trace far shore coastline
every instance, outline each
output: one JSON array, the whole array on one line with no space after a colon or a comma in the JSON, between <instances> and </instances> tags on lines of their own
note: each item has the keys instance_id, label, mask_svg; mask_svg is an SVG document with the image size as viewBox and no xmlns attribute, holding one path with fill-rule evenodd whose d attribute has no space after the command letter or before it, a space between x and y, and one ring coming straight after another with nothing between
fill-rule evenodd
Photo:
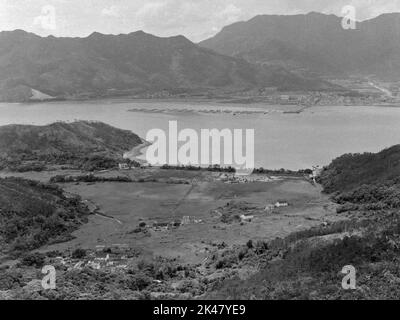
<instances>
[{"instance_id":1,"label":"far shore coastline","mask_svg":"<svg viewBox=\"0 0 400 320\"><path fill-rule=\"evenodd\" d=\"M213 98L195 97L175 98L177 97L165 98L147 98L125 97L95 97L97 98L54 99L50 99L15 102L0 101L0 106L12 104L17 105L53 104L66 103L78 104L81 103L95 104L100 102L107 103L111 105L121 103L144 103L148 104L155 103L175 103L179 105L187 103L204 105L205 104L210 104L210 110L205 110L193 108L178 108L166 109L144 110L141 108L130 108L126 110L130 112L167 113L172 112L185 112L194 113L213 114L220 113L240 115L251 114L268 114L272 113L293 114L301 113L309 109L320 108L343 107L355 107L359 108L366 107L389 108L399 108L400 105L393 103L377 103L369 105L355 104L351 105L343 104L321 105L281 104L275 104L256 99L236 99L232 97L217 97Z\"/></svg>"}]
</instances>

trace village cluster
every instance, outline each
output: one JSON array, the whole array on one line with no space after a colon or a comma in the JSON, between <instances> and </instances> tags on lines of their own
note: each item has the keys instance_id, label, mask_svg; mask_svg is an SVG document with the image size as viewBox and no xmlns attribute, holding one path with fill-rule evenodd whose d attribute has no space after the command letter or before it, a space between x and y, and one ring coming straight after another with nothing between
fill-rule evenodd
<instances>
[{"instance_id":1,"label":"village cluster","mask_svg":"<svg viewBox=\"0 0 400 320\"><path fill-rule=\"evenodd\" d=\"M88 250L78 249L74 251L70 257L58 256L53 258L52 264L57 265L61 265L67 268L67 270L80 270L88 267L96 270L105 269L114 272L128 268L129 259L136 256L138 253L124 244L115 244L111 246L97 245L95 250Z\"/></svg>"}]
</instances>

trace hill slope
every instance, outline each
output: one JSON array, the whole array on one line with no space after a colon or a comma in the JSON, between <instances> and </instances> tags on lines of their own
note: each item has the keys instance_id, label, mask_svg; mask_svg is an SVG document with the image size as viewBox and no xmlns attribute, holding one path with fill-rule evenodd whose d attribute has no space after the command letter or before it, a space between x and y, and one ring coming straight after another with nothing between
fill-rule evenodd
<instances>
[{"instance_id":1,"label":"hill slope","mask_svg":"<svg viewBox=\"0 0 400 320\"><path fill-rule=\"evenodd\" d=\"M332 161L330 165L323 170L320 179L326 192L347 191L352 190L366 184L373 184L386 183L400 176L400 144L389 148L378 153L348 154L342 156Z\"/></svg>"},{"instance_id":2,"label":"hill slope","mask_svg":"<svg viewBox=\"0 0 400 320\"><path fill-rule=\"evenodd\" d=\"M65 241L71 238L70 233L80 225L86 222L89 211L80 201L79 197L73 198L68 198L64 195L62 190L58 187L28 180L13 178L8 178L4 179L0 179L0 253L14 253L28 251L50 242L59 241Z\"/></svg>"},{"instance_id":3,"label":"hill slope","mask_svg":"<svg viewBox=\"0 0 400 320\"><path fill-rule=\"evenodd\" d=\"M32 98L32 89L40 92L40 96L48 98L53 97L71 98L78 97L92 97L133 94L166 90L172 92L179 92L228 88L234 90L263 86L292 87L319 87L320 83L307 81L280 68L261 68L251 64L242 59L228 57L198 46L182 36L162 38L147 34L141 31L128 34L110 35L95 33L86 38L56 38L51 36L44 38L19 30L0 33L0 100L13 101L25 101Z\"/></svg>"},{"instance_id":4,"label":"hill slope","mask_svg":"<svg viewBox=\"0 0 400 320\"><path fill-rule=\"evenodd\" d=\"M310 13L305 15L282 16L274 15L266 15L258 16L246 22L239 22L226 27L214 37L200 43L201 46L212 49L220 53L233 56L244 57L249 61L281 65L295 69L304 69L322 74L332 74L337 75L362 73L366 75L373 74L385 78L397 78L400 74L400 13L385 14L373 19L357 23L355 30L343 30L341 23L342 19L336 16L317 13Z\"/></svg>"},{"instance_id":5,"label":"hill slope","mask_svg":"<svg viewBox=\"0 0 400 320\"><path fill-rule=\"evenodd\" d=\"M47 163L56 163L58 164L69 163L78 159L83 159L97 156L115 160L122 158L123 153L142 143L142 139L135 134L127 130L122 130L100 122L78 121L79 122L67 123L59 122L44 126L22 125L8 125L0 127L0 158L5 162L33 161L38 160Z\"/></svg>"}]
</instances>

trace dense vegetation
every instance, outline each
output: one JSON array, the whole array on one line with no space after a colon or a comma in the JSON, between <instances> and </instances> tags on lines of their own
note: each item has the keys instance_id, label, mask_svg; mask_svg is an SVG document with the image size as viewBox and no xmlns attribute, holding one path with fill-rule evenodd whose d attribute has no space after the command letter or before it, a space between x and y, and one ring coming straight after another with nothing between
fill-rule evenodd
<instances>
[{"instance_id":1,"label":"dense vegetation","mask_svg":"<svg viewBox=\"0 0 400 320\"><path fill-rule=\"evenodd\" d=\"M88 171L107 169L117 167L119 162L123 161L123 153L142 143L142 139L130 131L118 129L100 122L78 121L79 122L67 123L59 122L44 126L16 125L9 125L0 127L0 169L8 169L14 171L41 171L48 165L67 165Z\"/></svg>"},{"instance_id":2,"label":"dense vegetation","mask_svg":"<svg viewBox=\"0 0 400 320\"><path fill-rule=\"evenodd\" d=\"M348 154L342 156L334 160L328 167L324 169L321 175L320 180L326 192L330 193L338 191L348 191L354 189L363 185L363 184L374 185L381 183L385 184L389 181L400 176L400 144L389 148L378 153Z\"/></svg>"},{"instance_id":3,"label":"dense vegetation","mask_svg":"<svg viewBox=\"0 0 400 320\"><path fill-rule=\"evenodd\" d=\"M107 177L102 177L96 176L92 174L87 174L89 175L85 175L69 176L59 175L52 177L51 176L50 182L53 183L67 183L84 182L88 183L97 182L133 182L133 180L129 177L125 176Z\"/></svg>"},{"instance_id":4,"label":"dense vegetation","mask_svg":"<svg viewBox=\"0 0 400 320\"><path fill-rule=\"evenodd\" d=\"M359 154L348 154L335 159L328 167L323 170L319 179L324 188L325 192L332 193L334 201L340 204L338 212L361 210L375 210L400 208L400 144L375 154L371 153Z\"/></svg>"},{"instance_id":5,"label":"dense vegetation","mask_svg":"<svg viewBox=\"0 0 400 320\"><path fill-rule=\"evenodd\" d=\"M126 249L108 248L96 254L106 253L112 255L122 255L137 260L125 268L112 271L110 267L97 270L90 267L73 268L78 262L91 259L87 255L93 256L93 252L80 249L71 252L49 252L45 254L36 253L26 255L16 267L7 269L0 273L0 299L116 299L151 299L151 291L161 298L170 298L175 296L183 298L188 298L204 293L210 283L205 277L199 281L199 275L193 267L181 264L175 259L168 259L160 257L137 259L140 253L135 249ZM37 290L31 281L41 277L40 268L46 264L54 265L57 271L57 286L55 290L43 290L39 284ZM171 288L172 282L179 283L175 289ZM53 259L61 256L65 263L60 263L60 259Z\"/></svg>"},{"instance_id":6,"label":"dense vegetation","mask_svg":"<svg viewBox=\"0 0 400 320\"><path fill-rule=\"evenodd\" d=\"M51 242L65 241L71 239L71 232L87 221L88 208L81 201L79 197L67 197L59 187L49 184L43 184L38 182L16 178L8 178L4 179L0 179L0 248L3 253L17 254L34 249Z\"/></svg>"}]
</instances>

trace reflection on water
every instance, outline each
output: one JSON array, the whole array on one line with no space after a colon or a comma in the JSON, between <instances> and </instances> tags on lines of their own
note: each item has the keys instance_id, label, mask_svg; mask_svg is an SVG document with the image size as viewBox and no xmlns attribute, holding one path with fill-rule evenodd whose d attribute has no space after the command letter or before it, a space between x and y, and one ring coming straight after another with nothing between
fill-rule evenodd
<instances>
[{"instance_id":1,"label":"reflection on water","mask_svg":"<svg viewBox=\"0 0 400 320\"><path fill-rule=\"evenodd\" d=\"M89 102L67 102L24 104L0 104L0 125L11 124L47 124L55 121L90 120L98 120L123 129L129 129L145 138L148 130L157 128L168 131L168 121L177 120L179 129L191 128L197 130L210 128L223 129L255 129L255 166L273 169L282 168L293 169L308 168L315 164L326 165L334 158L344 153L369 151L375 152L400 142L400 108L368 107L316 107L308 109L301 113L282 113L282 106L268 107L259 105L243 106L220 105L211 103L170 102L150 101L142 102L134 101L93 101ZM131 109L147 108L152 109L186 109L216 109L224 107L242 109L246 108L271 110L268 114L256 113L252 114L212 113L179 112L127 112Z\"/></svg>"}]
</instances>

